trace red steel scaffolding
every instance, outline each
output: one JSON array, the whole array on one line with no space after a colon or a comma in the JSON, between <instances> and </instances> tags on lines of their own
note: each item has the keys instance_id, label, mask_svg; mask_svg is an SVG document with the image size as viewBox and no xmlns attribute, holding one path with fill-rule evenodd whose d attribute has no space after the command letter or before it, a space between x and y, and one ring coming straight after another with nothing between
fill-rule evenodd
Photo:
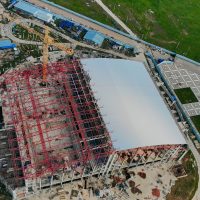
<instances>
[{"instance_id":1,"label":"red steel scaffolding","mask_svg":"<svg viewBox=\"0 0 200 200\"><path fill-rule=\"evenodd\" d=\"M112 142L103 120L89 84L88 78L79 60L74 60L67 62L61 62L49 64L48 68L47 81L44 85L42 81L42 66L38 65L27 68L21 68L10 71L3 75L4 79L1 85L3 104L3 110L6 114L5 121L5 125L13 125L17 137L8 136L9 145L12 156L12 161L16 179L29 179L40 177L44 175L52 175L57 171L79 165L83 166L89 163L98 163L101 159L106 158L112 153L113 149Z\"/></svg>"}]
</instances>

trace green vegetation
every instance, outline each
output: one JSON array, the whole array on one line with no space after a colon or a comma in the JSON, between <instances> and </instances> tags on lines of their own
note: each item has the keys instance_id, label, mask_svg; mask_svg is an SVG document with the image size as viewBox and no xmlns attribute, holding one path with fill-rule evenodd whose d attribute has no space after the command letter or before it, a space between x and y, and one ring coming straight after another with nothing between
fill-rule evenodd
<instances>
[{"instance_id":1,"label":"green vegetation","mask_svg":"<svg viewBox=\"0 0 200 200\"><path fill-rule=\"evenodd\" d=\"M118 16L141 38L145 40L158 45L187 56L200 62L200 56L198 51L200 44L200 38L199 34L200 28L200 14L199 10L200 6L200 1L198 0L156 0L139 0L141 1L133 0L103 0L104 3Z\"/></svg>"},{"instance_id":2,"label":"green vegetation","mask_svg":"<svg viewBox=\"0 0 200 200\"><path fill-rule=\"evenodd\" d=\"M18 25L17 25L13 28L13 32L16 37L23 40L34 41L40 42L42 41L40 37L34 34L28 32L28 30L24 29L22 26Z\"/></svg>"},{"instance_id":3,"label":"green vegetation","mask_svg":"<svg viewBox=\"0 0 200 200\"><path fill-rule=\"evenodd\" d=\"M13 198L11 196L7 191L4 185L0 183L0 200L10 200Z\"/></svg>"},{"instance_id":4,"label":"green vegetation","mask_svg":"<svg viewBox=\"0 0 200 200\"><path fill-rule=\"evenodd\" d=\"M55 42L60 43L68 43L70 42L66 39L54 33L50 32L49 35L49 36L53 38Z\"/></svg>"},{"instance_id":5,"label":"green vegetation","mask_svg":"<svg viewBox=\"0 0 200 200\"><path fill-rule=\"evenodd\" d=\"M198 100L191 89L192 88L182 88L180 89L175 89L174 91L181 102L183 104L198 102Z\"/></svg>"},{"instance_id":6,"label":"green vegetation","mask_svg":"<svg viewBox=\"0 0 200 200\"><path fill-rule=\"evenodd\" d=\"M114 27L120 29L122 29L115 21L106 14L94 1L88 0L48 0L50 1L67 8L84 15L92 18L98 21L103 23Z\"/></svg>"},{"instance_id":7,"label":"green vegetation","mask_svg":"<svg viewBox=\"0 0 200 200\"><path fill-rule=\"evenodd\" d=\"M195 60L200 61L199 47L200 45L200 19L199 21L200 15L199 9L200 7L200 1L198 0L137 0L102 0L107 6L133 30L139 37L147 41L160 46L176 52L191 58ZM75 11L90 17L96 20L109 25L113 26L113 22L98 6L98 5L88 0L49 0Z\"/></svg>"},{"instance_id":8,"label":"green vegetation","mask_svg":"<svg viewBox=\"0 0 200 200\"><path fill-rule=\"evenodd\" d=\"M200 132L200 115L195 115L197 116L192 116L191 119L193 122L198 131Z\"/></svg>"},{"instance_id":9,"label":"green vegetation","mask_svg":"<svg viewBox=\"0 0 200 200\"><path fill-rule=\"evenodd\" d=\"M29 32L27 31L29 30L27 30L21 26L20 25L16 25L13 29L13 32L16 37L23 40L32 41L41 42L44 40L37 35ZM70 42L60 36L53 34L55 33L50 32L49 35L57 42L66 43ZM40 34L44 34L44 29L36 25L31 24L31 28L32 28L37 32Z\"/></svg>"},{"instance_id":10,"label":"green vegetation","mask_svg":"<svg viewBox=\"0 0 200 200\"><path fill-rule=\"evenodd\" d=\"M14 68L19 64L23 62L24 62L27 57L32 56L35 58L40 57L42 54L42 50L37 47L39 46L34 45L22 44L18 46L19 53L16 55L14 55L14 60L4 59L2 65L0 69L0 74L2 74L10 68Z\"/></svg>"},{"instance_id":11,"label":"green vegetation","mask_svg":"<svg viewBox=\"0 0 200 200\"><path fill-rule=\"evenodd\" d=\"M197 168L193 154L189 151L183 160L183 165L188 176L178 179L175 184L172 188L171 193L167 195L167 200L192 200L193 197L198 187L198 182L199 178L198 173L198 168Z\"/></svg>"},{"instance_id":12,"label":"green vegetation","mask_svg":"<svg viewBox=\"0 0 200 200\"><path fill-rule=\"evenodd\" d=\"M24 56L24 58L27 58L29 56L33 56L35 58L42 56L42 50L40 49L39 48L37 45L23 44L22 44L19 46L20 54Z\"/></svg>"}]
</instances>

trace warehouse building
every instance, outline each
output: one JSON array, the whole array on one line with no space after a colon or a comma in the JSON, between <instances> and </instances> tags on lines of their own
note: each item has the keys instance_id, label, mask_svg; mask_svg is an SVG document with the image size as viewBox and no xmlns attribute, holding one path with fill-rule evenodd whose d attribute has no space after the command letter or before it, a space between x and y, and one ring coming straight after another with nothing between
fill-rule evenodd
<instances>
[{"instance_id":1,"label":"warehouse building","mask_svg":"<svg viewBox=\"0 0 200 200\"><path fill-rule=\"evenodd\" d=\"M84 37L84 40L90 43L94 44L98 46L101 46L105 38L106 37L102 34L96 31L92 30L88 30Z\"/></svg>"},{"instance_id":2,"label":"warehouse building","mask_svg":"<svg viewBox=\"0 0 200 200\"><path fill-rule=\"evenodd\" d=\"M13 4L14 8L27 14L33 16L38 19L44 22L45 22L49 23L54 21L53 18L53 14L52 14L48 11L25 1L19 0L14 3Z\"/></svg>"}]
</instances>

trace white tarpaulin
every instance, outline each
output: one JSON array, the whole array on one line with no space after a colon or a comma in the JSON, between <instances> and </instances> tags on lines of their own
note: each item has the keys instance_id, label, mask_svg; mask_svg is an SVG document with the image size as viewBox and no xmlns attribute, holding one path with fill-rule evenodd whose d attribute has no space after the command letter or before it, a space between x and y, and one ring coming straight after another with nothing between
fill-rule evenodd
<instances>
[{"instance_id":1,"label":"white tarpaulin","mask_svg":"<svg viewBox=\"0 0 200 200\"><path fill-rule=\"evenodd\" d=\"M106 128L111 132L111 136L114 142L114 147L120 150L139 147L166 144L184 144L186 143L176 123L164 102L145 67L143 63L133 61L117 59L84 59L81 61L84 66L84 68L89 74L91 78L91 86L95 96L98 101L99 106L105 122L108 123Z\"/></svg>"}]
</instances>

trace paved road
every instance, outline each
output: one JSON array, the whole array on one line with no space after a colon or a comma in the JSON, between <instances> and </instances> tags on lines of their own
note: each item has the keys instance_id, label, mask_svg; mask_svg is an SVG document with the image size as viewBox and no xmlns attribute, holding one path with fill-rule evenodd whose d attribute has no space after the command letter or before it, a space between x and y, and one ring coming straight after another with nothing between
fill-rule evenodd
<instances>
[{"instance_id":1,"label":"paved road","mask_svg":"<svg viewBox=\"0 0 200 200\"><path fill-rule=\"evenodd\" d=\"M112 37L125 43L131 45L136 46L137 48L141 48L139 47L144 46L134 40L120 34L110 30L104 27L90 21L82 18L74 14L67 12L67 11L57 7L55 7L47 3L43 2L42 2L39 0L27 0L27 1L36 5L47 9L51 11L52 12L67 18L72 19L72 20L85 26L96 30L110 37Z\"/></svg>"},{"instance_id":2,"label":"paved road","mask_svg":"<svg viewBox=\"0 0 200 200\"><path fill-rule=\"evenodd\" d=\"M131 29L128 28L126 24L119 19L107 6L100 0L95 0L98 5L101 6L104 11L109 15L125 30L132 36L137 37L131 30Z\"/></svg>"},{"instance_id":3,"label":"paved road","mask_svg":"<svg viewBox=\"0 0 200 200\"><path fill-rule=\"evenodd\" d=\"M15 21L9 23L1 27L6 35L8 37L12 40L16 42L16 43L27 44L39 45L43 45L43 43L41 42L32 41L24 40L18 38L14 36L12 32L13 26L15 26L16 22L18 23L20 22L21 23L26 26L28 22L29 23L32 23L38 26L45 28L45 25L35 20L33 20L21 18L22 19L17 19L15 23ZM92 46L85 43L82 43L73 39L66 35L51 28L49 28L51 32L52 32L58 35L72 43L72 45L74 49L77 45L95 50L103 51L103 52L117 56L125 59L134 60L136 59L135 57L128 57L120 53L116 52L112 50L107 50ZM145 59L143 54L142 54L138 56L137 57L137 60L144 61L144 59Z\"/></svg>"},{"instance_id":4,"label":"paved road","mask_svg":"<svg viewBox=\"0 0 200 200\"><path fill-rule=\"evenodd\" d=\"M42 42L32 41L20 39L13 35L12 30L12 29L15 24L13 21L12 23L10 23L4 26L2 26L2 30L6 36L10 38L12 40L20 44L24 44L35 45L40 45L44 44Z\"/></svg>"}]
</instances>

